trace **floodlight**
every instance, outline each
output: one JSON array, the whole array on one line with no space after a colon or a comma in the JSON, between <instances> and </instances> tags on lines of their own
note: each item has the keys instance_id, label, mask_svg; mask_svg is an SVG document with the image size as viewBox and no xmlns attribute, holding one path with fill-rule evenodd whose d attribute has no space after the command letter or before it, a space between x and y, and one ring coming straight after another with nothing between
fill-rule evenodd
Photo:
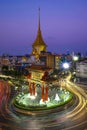
<instances>
[{"instance_id":1,"label":"floodlight","mask_svg":"<svg viewBox=\"0 0 87 130\"><path fill-rule=\"evenodd\" d=\"M69 67L69 63L65 62L64 64L63 62L63 67L64 69L68 69Z\"/></svg>"}]
</instances>

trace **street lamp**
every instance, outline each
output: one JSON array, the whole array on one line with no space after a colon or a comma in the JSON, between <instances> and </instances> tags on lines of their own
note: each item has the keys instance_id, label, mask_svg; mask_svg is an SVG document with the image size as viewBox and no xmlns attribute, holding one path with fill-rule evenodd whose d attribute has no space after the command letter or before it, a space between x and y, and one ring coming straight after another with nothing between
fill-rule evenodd
<instances>
[{"instance_id":1,"label":"street lamp","mask_svg":"<svg viewBox=\"0 0 87 130\"><path fill-rule=\"evenodd\" d=\"M79 57L75 55L74 57L73 55L73 60L76 61L78 61Z\"/></svg>"},{"instance_id":2,"label":"street lamp","mask_svg":"<svg viewBox=\"0 0 87 130\"><path fill-rule=\"evenodd\" d=\"M63 62L63 68L65 69L69 69L70 66L69 63L65 62L64 64Z\"/></svg>"},{"instance_id":3,"label":"street lamp","mask_svg":"<svg viewBox=\"0 0 87 130\"><path fill-rule=\"evenodd\" d=\"M76 70L76 64L79 59L80 58L76 55L74 55L73 58L73 63L72 61L73 65L72 63L74 69Z\"/></svg>"},{"instance_id":4,"label":"street lamp","mask_svg":"<svg viewBox=\"0 0 87 130\"><path fill-rule=\"evenodd\" d=\"M66 62L62 64L64 75L68 74L69 68L70 68L70 64L67 62Z\"/></svg>"}]
</instances>

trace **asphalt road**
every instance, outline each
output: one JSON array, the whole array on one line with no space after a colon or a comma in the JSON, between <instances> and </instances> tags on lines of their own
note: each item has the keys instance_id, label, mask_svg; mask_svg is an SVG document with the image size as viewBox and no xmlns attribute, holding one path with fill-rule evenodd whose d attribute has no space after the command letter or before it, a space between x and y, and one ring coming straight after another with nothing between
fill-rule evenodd
<instances>
[{"instance_id":1,"label":"asphalt road","mask_svg":"<svg viewBox=\"0 0 87 130\"><path fill-rule=\"evenodd\" d=\"M63 82L65 82L65 87L70 91L73 93L74 93L75 97L76 97L74 102L72 106L71 104L71 107L67 108L67 105L64 106L64 110L59 112L58 108L51 110L49 110L49 112L42 111L42 114L39 115L34 113L31 113L31 115L25 115L15 112L10 106L12 97L16 94L14 88L12 88L4 81L0 81L0 126L2 129L3 130L87 130L87 94L85 93L85 89L81 87L78 86L80 85L76 85L69 81L69 79L67 79Z\"/></svg>"}]
</instances>

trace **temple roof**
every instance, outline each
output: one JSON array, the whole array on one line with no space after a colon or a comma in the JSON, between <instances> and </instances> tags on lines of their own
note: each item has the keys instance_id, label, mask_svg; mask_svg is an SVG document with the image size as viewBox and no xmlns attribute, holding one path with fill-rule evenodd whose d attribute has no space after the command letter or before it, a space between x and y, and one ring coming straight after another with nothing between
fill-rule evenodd
<instances>
[{"instance_id":1,"label":"temple roof","mask_svg":"<svg viewBox=\"0 0 87 130\"><path fill-rule=\"evenodd\" d=\"M44 41L42 35L40 27L40 8L39 10L39 16L38 29L37 35L35 40L32 46L42 45L47 46Z\"/></svg>"},{"instance_id":2,"label":"temple roof","mask_svg":"<svg viewBox=\"0 0 87 130\"><path fill-rule=\"evenodd\" d=\"M36 65L31 65L29 69L32 70L42 70L43 71L50 70L52 69L46 66Z\"/></svg>"}]
</instances>

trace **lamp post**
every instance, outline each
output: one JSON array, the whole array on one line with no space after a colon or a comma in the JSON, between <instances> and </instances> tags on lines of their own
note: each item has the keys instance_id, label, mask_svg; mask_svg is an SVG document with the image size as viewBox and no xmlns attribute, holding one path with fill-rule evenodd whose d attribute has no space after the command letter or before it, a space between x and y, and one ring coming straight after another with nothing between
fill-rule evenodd
<instances>
[{"instance_id":1,"label":"lamp post","mask_svg":"<svg viewBox=\"0 0 87 130\"><path fill-rule=\"evenodd\" d=\"M72 58L72 72L73 70L72 77L72 81L76 82L76 63L78 62L79 58L77 55L74 55Z\"/></svg>"},{"instance_id":2,"label":"lamp post","mask_svg":"<svg viewBox=\"0 0 87 130\"><path fill-rule=\"evenodd\" d=\"M76 63L79 59L79 57L75 55L73 57L73 67L76 71Z\"/></svg>"},{"instance_id":3,"label":"lamp post","mask_svg":"<svg viewBox=\"0 0 87 130\"><path fill-rule=\"evenodd\" d=\"M62 65L64 73L65 74L67 74L70 67L70 64L68 62L64 62Z\"/></svg>"}]
</instances>

